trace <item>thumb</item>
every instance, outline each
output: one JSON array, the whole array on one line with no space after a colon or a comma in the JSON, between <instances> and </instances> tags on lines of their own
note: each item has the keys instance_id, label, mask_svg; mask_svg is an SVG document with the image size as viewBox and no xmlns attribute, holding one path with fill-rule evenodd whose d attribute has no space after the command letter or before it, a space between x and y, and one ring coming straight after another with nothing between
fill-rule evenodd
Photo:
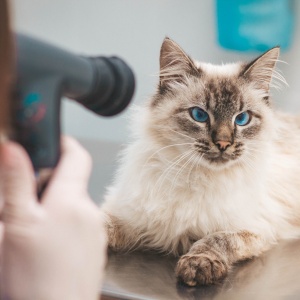
<instances>
[{"instance_id":1,"label":"thumb","mask_svg":"<svg viewBox=\"0 0 300 300\"><path fill-rule=\"evenodd\" d=\"M2 212L3 217L13 215L14 215L20 211L23 211L37 201L34 173L30 160L25 150L21 146L16 143L7 141L0 146L0 176L2 183L2 193L4 201L4 206Z\"/></svg>"}]
</instances>

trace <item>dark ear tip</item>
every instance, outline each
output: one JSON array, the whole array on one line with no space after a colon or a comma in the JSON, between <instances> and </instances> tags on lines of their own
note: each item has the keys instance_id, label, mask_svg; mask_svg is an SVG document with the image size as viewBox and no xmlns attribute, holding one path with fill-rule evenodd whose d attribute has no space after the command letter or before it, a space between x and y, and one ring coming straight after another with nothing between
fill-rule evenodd
<instances>
[{"instance_id":1,"label":"dark ear tip","mask_svg":"<svg viewBox=\"0 0 300 300\"><path fill-rule=\"evenodd\" d=\"M170 49L170 47L171 47L175 44L177 44L174 41L167 36L166 36L163 41L161 45L161 50L166 49Z\"/></svg>"},{"instance_id":2,"label":"dark ear tip","mask_svg":"<svg viewBox=\"0 0 300 300\"><path fill-rule=\"evenodd\" d=\"M278 45L270 49L270 51L275 50L276 50L277 54L277 56L279 56L281 51L281 49L280 45Z\"/></svg>"},{"instance_id":3,"label":"dark ear tip","mask_svg":"<svg viewBox=\"0 0 300 300\"><path fill-rule=\"evenodd\" d=\"M167 36L166 35L163 41L163 44L169 42L173 41Z\"/></svg>"},{"instance_id":4,"label":"dark ear tip","mask_svg":"<svg viewBox=\"0 0 300 300\"><path fill-rule=\"evenodd\" d=\"M274 46L274 47L269 49L269 51L274 50L278 50L280 53L281 48L280 45L278 45Z\"/></svg>"}]
</instances>

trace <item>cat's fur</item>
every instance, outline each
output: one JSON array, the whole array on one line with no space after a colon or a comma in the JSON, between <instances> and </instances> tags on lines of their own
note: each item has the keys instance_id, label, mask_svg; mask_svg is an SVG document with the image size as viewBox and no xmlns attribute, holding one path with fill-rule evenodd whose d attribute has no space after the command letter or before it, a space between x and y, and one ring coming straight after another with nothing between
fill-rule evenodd
<instances>
[{"instance_id":1,"label":"cat's fur","mask_svg":"<svg viewBox=\"0 0 300 300\"><path fill-rule=\"evenodd\" d=\"M161 48L160 65L160 79L158 91L145 106L136 109L133 125L134 140L125 151L113 186L109 188L103 208L106 213L110 247L115 250L129 250L138 248L153 249L180 255L176 271L178 277L189 285L214 283L225 276L233 263L259 255L280 239L300 237L300 121L298 117L278 112L272 108L269 91L272 78L282 79L274 69L279 53L279 48L273 48L249 64L240 63L217 66L192 60L175 42L166 37ZM194 121L189 113L189 109L196 106L200 107L209 113L209 120L203 123ZM244 126L235 125L235 116L247 110L252 117L250 123ZM219 150L218 141L230 144L225 151Z\"/></svg>"}]
</instances>

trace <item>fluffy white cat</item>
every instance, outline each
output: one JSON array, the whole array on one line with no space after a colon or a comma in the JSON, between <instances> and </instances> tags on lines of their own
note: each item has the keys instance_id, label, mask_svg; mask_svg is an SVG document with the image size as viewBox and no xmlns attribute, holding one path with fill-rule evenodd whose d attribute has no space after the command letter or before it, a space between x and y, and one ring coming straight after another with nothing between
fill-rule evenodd
<instances>
[{"instance_id":1,"label":"fluffy white cat","mask_svg":"<svg viewBox=\"0 0 300 300\"><path fill-rule=\"evenodd\" d=\"M274 69L279 55L279 48L273 48L250 63L240 63L217 66L192 60L173 40L166 38L162 45L160 59L160 80L158 90L144 106L135 109L132 125L133 141L124 151L114 183L108 190L103 208L106 213L110 247L114 250L151 249L182 255L178 262L176 272L179 279L190 285L215 283L224 277L233 263L259 255L280 239L293 238L300 236L300 121L298 117L278 112L272 108L269 91L272 77L285 81Z\"/></svg>"}]
</instances>

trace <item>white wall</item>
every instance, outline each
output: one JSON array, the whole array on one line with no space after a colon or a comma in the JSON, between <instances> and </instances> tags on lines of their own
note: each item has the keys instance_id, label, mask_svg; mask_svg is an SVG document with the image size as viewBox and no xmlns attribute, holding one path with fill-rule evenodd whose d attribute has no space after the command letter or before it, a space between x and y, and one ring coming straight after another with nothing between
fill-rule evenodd
<instances>
[{"instance_id":1,"label":"white wall","mask_svg":"<svg viewBox=\"0 0 300 300\"><path fill-rule=\"evenodd\" d=\"M216 63L246 59L252 59L254 55L236 53L223 50L217 46L216 36L214 0L191 0L187 1L177 0L106 0L13 0L14 25L16 30L36 36L79 54L96 55L118 55L125 59L132 67L136 73L137 87L133 103L140 103L150 96L156 87L158 77L152 76L158 72L158 62L160 46L164 37L168 35L180 44L191 56L200 60ZM128 113L124 113L119 116L107 119L98 117L87 111L77 104L66 100L63 106L63 132L79 137L125 141L128 133L126 127ZM290 85L290 88L275 94L276 101L287 110L300 110L300 50L300 23L298 20L294 46L288 53L283 54L281 58L290 64L280 66ZM300 1L295 1L297 17L300 18Z\"/></svg>"}]
</instances>

